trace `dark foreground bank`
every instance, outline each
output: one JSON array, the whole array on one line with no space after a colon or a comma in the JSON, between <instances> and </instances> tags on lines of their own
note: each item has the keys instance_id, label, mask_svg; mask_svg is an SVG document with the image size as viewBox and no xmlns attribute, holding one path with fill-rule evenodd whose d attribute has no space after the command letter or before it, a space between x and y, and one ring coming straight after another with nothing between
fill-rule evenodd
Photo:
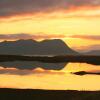
<instances>
[{"instance_id":1,"label":"dark foreground bank","mask_svg":"<svg viewBox=\"0 0 100 100\"><path fill-rule=\"evenodd\" d=\"M75 55L77 56L73 55L65 55L61 56L63 55L59 56L50 56L52 57L44 56L29 56L15 55L0 55L0 62L11 61L37 61L44 62L53 63L68 62L73 62L88 63L98 65L100 65L100 56L95 56L81 55Z\"/></svg>"},{"instance_id":2,"label":"dark foreground bank","mask_svg":"<svg viewBox=\"0 0 100 100\"><path fill-rule=\"evenodd\" d=\"M62 90L56 91L58 90L39 90L23 89L0 89L0 100L100 100L100 91L81 91L67 90L69 91Z\"/></svg>"}]
</instances>

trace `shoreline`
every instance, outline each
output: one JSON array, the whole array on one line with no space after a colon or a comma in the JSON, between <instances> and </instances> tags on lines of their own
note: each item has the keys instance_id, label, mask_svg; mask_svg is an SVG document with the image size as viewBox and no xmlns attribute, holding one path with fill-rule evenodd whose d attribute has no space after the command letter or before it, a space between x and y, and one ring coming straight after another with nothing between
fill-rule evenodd
<instances>
[{"instance_id":1,"label":"shoreline","mask_svg":"<svg viewBox=\"0 0 100 100\"><path fill-rule=\"evenodd\" d=\"M47 56L30 56L16 55L0 55L0 62L13 61L38 61L46 63L45 62L51 63L55 63L70 62L74 62L87 63L96 65L100 65L100 56L96 56L82 55L68 55L62 56L64 55L58 56L49 57Z\"/></svg>"},{"instance_id":2,"label":"shoreline","mask_svg":"<svg viewBox=\"0 0 100 100\"><path fill-rule=\"evenodd\" d=\"M0 88L0 96L1 100L100 100L100 91L86 91L70 90L47 90L31 89L16 89L4 88Z\"/></svg>"}]
</instances>

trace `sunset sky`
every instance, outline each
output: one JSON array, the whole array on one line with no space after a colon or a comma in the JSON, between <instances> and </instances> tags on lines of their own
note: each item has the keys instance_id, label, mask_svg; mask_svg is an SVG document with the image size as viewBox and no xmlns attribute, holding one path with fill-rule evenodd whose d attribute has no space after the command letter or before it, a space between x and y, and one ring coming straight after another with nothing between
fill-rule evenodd
<instances>
[{"instance_id":1,"label":"sunset sky","mask_svg":"<svg viewBox=\"0 0 100 100\"><path fill-rule=\"evenodd\" d=\"M26 39L30 39L30 38L38 40L48 39L52 39L57 38L64 40L69 46L76 50L84 50L96 49L100 49L100 0L0 0L0 40L7 40Z\"/></svg>"},{"instance_id":2,"label":"sunset sky","mask_svg":"<svg viewBox=\"0 0 100 100\"><path fill-rule=\"evenodd\" d=\"M41 41L45 39L61 39L70 47L76 50L77 51L100 50L100 0L0 0L0 42L5 40L10 41L14 41L20 39L34 39L37 41ZM31 62L18 62L18 64L15 60L15 62L10 62L10 64L2 62L0 62L0 88L6 88L4 87L11 88L21 88L52 89L72 89L85 90L83 89L92 90L100 90L100 76L95 75L79 76L71 74L70 72L84 71L95 72L99 72L100 74L100 65L94 65L83 63L69 63L67 62L65 67L61 70L46 70L41 68L45 68L46 67L38 63L40 62L35 62L31 64L30 64ZM30 65L35 66L36 65L35 69L29 70L31 69L18 69L24 66L23 68L30 67ZM15 63L18 67L18 68L12 64ZM52 68L53 65L50 65L50 68ZM48 65L48 63L45 64ZM21 66L20 63L22 64Z\"/></svg>"}]
</instances>

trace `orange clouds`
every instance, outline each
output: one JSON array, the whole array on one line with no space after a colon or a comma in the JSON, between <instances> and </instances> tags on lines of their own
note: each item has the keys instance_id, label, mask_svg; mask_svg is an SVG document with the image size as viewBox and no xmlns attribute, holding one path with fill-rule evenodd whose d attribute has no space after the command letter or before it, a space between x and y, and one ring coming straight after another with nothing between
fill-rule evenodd
<instances>
[{"instance_id":1,"label":"orange clouds","mask_svg":"<svg viewBox=\"0 0 100 100\"><path fill-rule=\"evenodd\" d=\"M93 39L95 36L91 39L89 38L84 37L84 39L83 39L83 35L99 35L100 33L100 28L99 30L100 22L100 1L98 0L53 0L42 0L42 3L41 0L27 0L29 1L23 0L24 1L17 0L11 1L13 0L6 1L8 0L2 1L4 0L0 1L0 35L0 40L4 40L27 39L35 39L39 40L44 39L48 39L59 38L65 40L65 41L69 46L74 47L75 47L75 40L77 45L78 46L99 44L99 39ZM67 36L74 35L78 35L76 34L82 35L82 37L81 38L74 36L76 37L69 37ZM98 40L98 42L96 41L94 40Z\"/></svg>"},{"instance_id":2,"label":"orange clouds","mask_svg":"<svg viewBox=\"0 0 100 100\"><path fill-rule=\"evenodd\" d=\"M8 1L8 0L3 1L5 0L1 0L0 3L0 15L1 17L5 17L10 16L23 14L34 13L44 13L51 12L59 10L67 10L71 7L76 7L87 6L91 6L95 7L93 6L98 6L100 5L100 1L98 0L96 0L94 3L94 0L41 0L43 1L39 0L27 0L29 1L25 0L21 0L23 1L17 0L13 0L15 1L11 0Z\"/></svg>"},{"instance_id":3,"label":"orange clouds","mask_svg":"<svg viewBox=\"0 0 100 100\"><path fill-rule=\"evenodd\" d=\"M33 12L29 13L31 12L26 13L22 13L17 15L7 16L3 17L5 16L0 16L1 20L0 21L8 21L6 20L10 21L14 21L27 20L36 20L34 19L38 20L37 19L39 20L44 18L46 19L50 19L50 18L54 19L59 18L89 18L87 17L92 18L100 18L100 6L72 6L68 9L59 9L48 12L41 12L35 13Z\"/></svg>"},{"instance_id":4,"label":"orange clouds","mask_svg":"<svg viewBox=\"0 0 100 100\"><path fill-rule=\"evenodd\" d=\"M69 37L73 38L77 38L81 39L94 40L100 40L100 35L73 35Z\"/></svg>"},{"instance_id":5,"label":"orange clouds","mask_svg":"<svg viewBox=\"0 0 100 100\"><path fill-rule=\"evenodd\" d=\"M3 40L12 40L25 39L36 39L34 40L43 39L47 39L60 38L60 39L67 38L74 38L74 39L76 38L79 39L77 38L81 39L94 40L98 40L99 42L100 38L100 35L71 35L67 36L66 34L47 34L43 33L29 34L24 33L20 33L18 34L0 34L0 39Z\"/></svg>"},{"instance_id":6,"label":"orange clouds","mask_svg":"<svg viewBox=\"0 0 100 100\"><path fill-rule=\"evenodd\" d=\"M0 34L0 39L3 40L12 40L25 39L36 39L34 40L43 39L47 39L60 38L65 38L66 36L67 35L59 34L52 34L38 33L33 35L31 34L20 33L18 34Z\"/></svg>"}]
</instances>

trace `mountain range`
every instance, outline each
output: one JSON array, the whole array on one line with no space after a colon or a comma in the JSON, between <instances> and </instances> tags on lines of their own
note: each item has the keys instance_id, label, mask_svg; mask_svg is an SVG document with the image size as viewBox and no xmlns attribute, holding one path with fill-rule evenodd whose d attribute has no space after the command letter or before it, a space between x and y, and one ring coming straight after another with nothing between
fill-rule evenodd
<instances>
[{"instance_id":1,"label":"mountain range","mask_svg":"<svg viewBox=\"0 0 100 100\"><path fill-rule=\"evenodd\" d=\"M31 39L27 39L29 40L24 40L10 41L6 41L0 42L0 54L11 55L77 55L78 53L70 48L69 48L67 44L61 40L59 39L48 40L44 40L39 42Z\"/></svg>"},{"instance_id":2,"label":"mountain range","mask_svg":"<svg viewBox=\"0 0 100 100\"><path fill-rule=\"evenodd\" d=\"M82 54L89 55L93 55L100 56L100 50L90 50L92 51L85 52Z\"/></svg>"}]
</instances>

